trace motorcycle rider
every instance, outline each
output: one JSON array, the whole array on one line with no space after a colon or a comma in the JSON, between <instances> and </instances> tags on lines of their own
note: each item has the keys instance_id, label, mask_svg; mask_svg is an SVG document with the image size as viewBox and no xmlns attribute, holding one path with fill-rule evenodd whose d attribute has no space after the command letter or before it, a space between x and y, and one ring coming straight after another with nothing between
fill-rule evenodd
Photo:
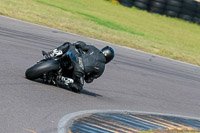
<instances>
[{"instance_id":1,"label":"motorcycle rider","mask_svg":"<svg viewBox=\"0 0 200 133\"><path fill-rule=\"evenodd\" d=\"M105 65L113 59L115 55L113 48L112 48L108 46L105 47L101 50L97 49L96 47L92 45L88 45L85 43L81 41L78 41L72 44L70 42L66 42L62 45L51 51L45 54L42 54L46 57L44 58L48 58L60 56L66 53L69 57L71 61L71 65L73 66L73 70L72 77L74 81L74 83L68 84L71 89L75 92L79 92L78 93L83 89L84 81L84 79L86 83L90 83L94 81L93 80L98 78L103 74L105 67ZM80 52L81 50L82 54ZM67 50L67 54L66 52Z\"/></svg>"}]
</instances>

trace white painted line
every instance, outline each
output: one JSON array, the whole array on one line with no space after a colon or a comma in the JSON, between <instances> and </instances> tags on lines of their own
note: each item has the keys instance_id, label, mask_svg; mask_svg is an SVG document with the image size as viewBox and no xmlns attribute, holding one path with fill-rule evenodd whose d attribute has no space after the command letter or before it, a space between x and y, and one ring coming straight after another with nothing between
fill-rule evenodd
<instances>
[{"instance_id":1,"label":"white painted line","mask_svg":"<svg viewBox=\"0 0 200 133\"><path fill-rule=\"evenodd\" d=\"M68 133L67 126L70 126L67 124L71 124L70 123L73 119L84 115L96 113L108 113L115 112L119 113L122 112L137 113L147 114L156 115L162 115L166 116L179 117L187 119L193 119L200 120L200 118L191 117L178 115L166 114L162 113L150 112L134 111L126 110L111 110L107 109L109 110L88 110L76 112L69 114L68 114L61 118L58 124L58 133Z\"/></svg>"},{"instance_id":2,"label":"white painted line","mask_svg":"<svg viewBox=\"0 0 200 133\"><path fill-rule=\"evenodd\" d=\"M82 37L93 40L99 42L106 43L110 45L112 45L123 48L135 51L136 52L142 53L144 54L158 57L169 60L180 63L196 67L200 68L200 66L196 65L181 61L172 59L170 58L164 57L162 56L149 53L139 50L123 46L111 43L105 41L99 40L92 38L80 35L77 34L64 31L49 27L41 25L28 22L22 20L14 19L16 18L11 18L7 16L0 15L2 17L17 21L30 24L40 27L43 27L49 29L55 30L68 34L76 36Z\"/></svg>"},{"instance_id":3,"label":"white painted line","mask_svg":"<svg viewBox=\"0 0 200 133\"><path fill-rule=\"evenodd\" d=\"M24 128L24 130L32 133L38 133L36 131L29 129Z\"/></svg>"}]
</instances>

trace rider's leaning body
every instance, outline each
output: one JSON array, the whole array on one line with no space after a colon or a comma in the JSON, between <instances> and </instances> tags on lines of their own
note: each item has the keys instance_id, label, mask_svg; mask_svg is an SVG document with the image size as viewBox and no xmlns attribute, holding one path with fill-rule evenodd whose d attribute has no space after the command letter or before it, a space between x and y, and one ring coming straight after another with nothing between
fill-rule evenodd
<instances>
[{"instance_id":1,"label":"rider's leaning body","mask_svg":"<svg viewBox=\"0 0 200 133\"><path fill-rule=\"evenodd\" d=\"M114 55L114 50L110 47L107 46L105 47L101 50L97 49L96 47L92 45L88 45L81 41L79 41L77 42L72 44L68 42L67 42L48 53L49 58L50 57L53 57L58 56L64 54L68 55L71 59L71 65L73 66L73 70L72 77L74 81L75 82L69 85L72 90L76 92L80 92L82 90L84 83L84 79L86 83L90 83L95 79L100 77L103 73L105 69L105 64L109 62L113 59ZM67 51L65 54L64 51Z\"/></svg>"}]
</instances>

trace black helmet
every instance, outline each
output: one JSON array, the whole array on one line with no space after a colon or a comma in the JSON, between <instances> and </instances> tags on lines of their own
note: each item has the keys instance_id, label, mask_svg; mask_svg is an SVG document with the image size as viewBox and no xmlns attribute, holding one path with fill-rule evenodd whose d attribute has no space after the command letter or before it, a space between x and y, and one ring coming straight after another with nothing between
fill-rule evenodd
<instances>
[{"instance_id":1,"label":"black helmet","mask_svg":"<svg viewBox=\"0 0 200 133\"><path fill-rule=\"evenodd\" d=\"M115 55L113 48L112 48L108 46L105 47L101 50L104 55L106 59L106 63L110 62L114 57Z\"/></svg>"}]
</instances>

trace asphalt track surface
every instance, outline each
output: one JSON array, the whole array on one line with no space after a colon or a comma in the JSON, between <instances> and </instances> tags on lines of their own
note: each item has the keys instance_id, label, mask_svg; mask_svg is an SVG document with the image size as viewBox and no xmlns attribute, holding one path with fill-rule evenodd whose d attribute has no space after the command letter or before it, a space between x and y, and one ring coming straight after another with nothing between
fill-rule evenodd
<instances>
[{"instance_id":1,"label":"asphalt track surface","mask_svg":"<svg viewBox=\"0 0 200 133\"><path fill-rule=\"evenodd\" d=\"M181 115L193 117L200 117L200 67L172 60L115 45L81 36L68 33L54 29L44 27L0 16L0 99L0 132L5 133L57 133L57 126L60 119L67 114L79 111L108 109L111 110L129 110L136 111L155 112L167 114ZM91 83L85 85L84 90L81 95L66 89L52 86L32 81L26 79L24 75L26 69L37 61L42 59L41 50L50 50L67 41L74 42L78 40L81 40L101 48L106 45L112 46L116 52L116 56L112 62L107 65L103 76Z\"/></svg>"}]
</instances>

